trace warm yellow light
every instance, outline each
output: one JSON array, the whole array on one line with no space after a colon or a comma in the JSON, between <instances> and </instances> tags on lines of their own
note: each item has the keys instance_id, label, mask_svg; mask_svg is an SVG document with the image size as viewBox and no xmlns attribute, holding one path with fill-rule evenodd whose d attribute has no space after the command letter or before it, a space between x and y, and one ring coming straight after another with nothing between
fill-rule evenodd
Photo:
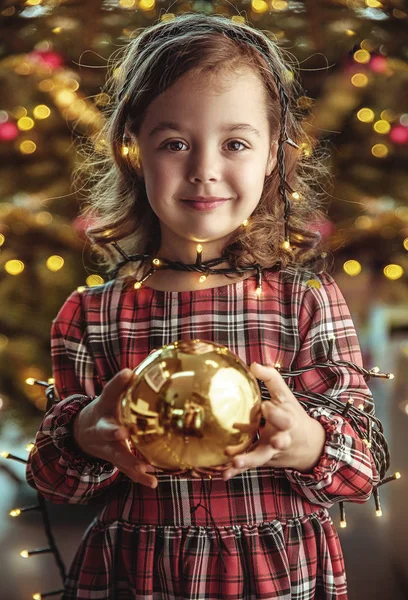
<instances>
[{"instance_id":1,"label":"warm yellow light","mask_svg":"<svg viewBox=\"0 0 408 600\"><path fill-rule=\"evenodd\" d=\"M53 217L51 213L47 211L41 211L35 215L35 219L38 224L41 225L46 225L50 224L53 220Z\"/></svg>"},{"instance_id":2,"label":"warm yellow light","mask_svg":"<svg viewBox=\"0 0 408 600\"><path fill-rule=\"evenodd\" d=\"M293 71L289 69L285 69L282 74L283 77L286 81L288 83L292 82L294 78L294 73Z\"/></svg>"},{"instance_id":3,"label":"warm yellow light","mask_svg":"<svg viewBox=\"0 0 408 600\"><path fill-rule=\"evenodd\" d=\"M340 526L341 528L345 528L347 527L347 523L346 520L341 520L340 522Z\"/></svg>"},{"instance_id":4,"label":"warm yellow light","mask_svg":"<svg viewBox=\"0 0 408 600\"><path fill-rule=\"evenodd\" d=\"M354 277L361 273L362 269L362 267L360 263L356 260L350 260L345 262L343 266L343 270L350 276Z\"/></svg>"},{"instance_id":5,"label":"warm yellow light","mask_svg":"<svg viewBox=\"0 0 408 600\"><path fill-rule=\"evenodd\" d=\"M318 280L313 278L307 281L306 280L306 285L311 288L320 289L321 287L321 282Z\"/></svg>"},{"instance_id":6,"label":"warm yellow light","mask_svg":"<svg viewBox=\"0 0 408 600\"><path fill-rule=\"evenodd\" d=\"M31 386L35 384L35 378L30 377L26 379L25 382L27 385L31 385Z\"/></svg>"},{"instance_id":7,"label":"warm yellow light","mask_svg":"<svg viewBox=\"0 0 408 600\"><path fill-rule=\"evenodd\" d=\"M136 0L119 0L119 6L123 7L124 8L132 8L136 6Z\"/></svg>"},{"instance_id":8,"label":"warm yellow light","mask_svg":"<svg viewBox=\"0 0 408 600\"><path fill-rule=\"evenodd\" d=\"M366 230L371 228L373 223L371 218L369 216L363 215L358 217L357 217L355 221L355 226L359 229L361 229Z\"/></svg>"},{"instance_id":9,"label":"warm yellow light","mask_svg":"<svg viewBox=\"0 0 408 600\"><path fill-rule=\"evenodd\" d=\"M102 92L102 93L97 94L94 99L95 104L98 106L105 106L109 105L111 100L110 96L106 93Z\"/></svg>"},{"instance_id":10,"label":"warm yellow light","mask_svg":"<svg viewBox=\"0 0 408 600\"><path fill-rule=\"evenodd\" d=\"M77 91L79 88L79 82L77 79L73 78L69 78L64 81L65 85L67 90L69 90L73 92Z\"/></svg>"},{"instance_id":11,"label":"warm yellow light","mask_svg":"<svg viewBox=\"0 0 408 600\"><path fill-rule=\"evenodd\" d=\"M390 131L391 127L390 123L388 121L384 120L377 120L373 126L374 130L378 133L382 134L386 134Z\"/></svg>"},{"instance_id":12,"label":"warm yellow light","mask_svg":"<svg viewBox=\"0 0 408 600\"><path fill-rule=\"evenodd\" d=\"M4 452L4 451L0 453L0 456L4 458L8 458L9 454L9 452Z\"/></svg>"},{"instance_id":13,"label":"warm yellow light","mask_svg":"<svg viewBox=\"0 0 408 600\"><path fill-rule=\"evenodd\" d=\"M24 269L24 264L21 260L13 259L6 262L4 267L7 273L11 274L12 275L17 275L21 274Z\"/></svg>"},{"instance_id":14,"label":"warm yellow light","mask_svg":"<svg viewBox=\"0 0 408 600\"><path fill-rule=\"evenodd\" d=\"M161 261L157 258L154 258L152 262L154 266L159 266L161 265Z\"/></svg>"},{"instance_id":15,"label":"warm yellow light","mask_svg":"<svg viewBox=\"0 0 408 600\"><path fill-rule=\"evenodd\" d=\"M50 271L55 272L59 271L63 266L64 264L64 260L61 256L57 255L51 255L46 261L46 266Z\"/></svg>"},{"instance_id":16,"label":"warm yellow light","mask_svg":"<svg viewBox=\"0 0 408 600\"><path fill-rule=\"evenodd\" d=\"M353 75L351 79L351 83L356 87L366 87L368 83L368 78L365 74L361 73L357 73Z\"/></svg>"},{"instance_id":17,"label":"warm yellow light","mask_svg":"<svg viewBox=\"0 0 408 600\"><path fill-rule=\"evenodd\" d=\"M395 214L402 220L408 222L408 206L400 206L395 210ZM1 204L0 206L0 211L1 209Z\"/></svg>"},{"instance_id":18,"label":"warm yellow light","mask_svg":"<svg viewBox=\"0 0 408 600\"><path fill-rule=\"evenodd\" d=\"M38 105L34 108L33 113L34 117L38 119L45 119L49 117L51 113L51 111L49 107L43 104L39 104L41 105Z\"/></svg>"},{"instance_id":19,"label":"warm yellow light","mask_svg":"<svg viewBox=\"0 0 408 600\"><path fill-rule=\"evenodd\" d=\"M139 9L147 11L153 10L155 6L155 0L139 0L138 7Z\"/></svg>"},{"instance_id":20,"label":"warm yellow light","mask_svg":"<svg viewBox=\"0 0 408 600\"><path fill-rule=\"evenodd\" d=\"M80 293L84 292L87 288L86 286L79 286L76 291L79 293Z\"/></svg>"},{"instance_id":21,"label":"warm yellow light","mask_svg":"<svg viewBox=\"0 0 408 600\"><path fill-rule=\"evenodd\" d=\"M375 157L382 158L383 158L387 156L389 152L389 150L387 146L383 144L376 144L371 148L371 152Z\"/></svg>"},{"instance_id":22,"label":"warm yellow light","mask_svg":"<svg viewBox=\"0 0 408 600\"><path fill-rule=\"evenodd\" d=\"M96 274L91 274L93 275L88 276L86 280L86 284L90 287L93 287L101 285L104 283L104 279L100 276Z\"/></svg>"},{"instance_id":23,"label":"warm yellow light","mask_svg":"<svg viewBox=\"0 0 408 600\"><path fill-rule=\"evenodd\" d=\"M19 509L14 509L9 512L10 516L14 517L18 517L21 513L21 510Z\"/></svg>"},{"instance_id":24,"label":"warm yellow light","mask_svg":"<svg viewBox=\"0 0 408 600\"><path fill-rule=\"evenodd\" d=\"M365 3L368 7L373 8L382 8L383 6L383 4L377 0L365 0Z\"/></svg>"},{"instance_id":25,"label":"warm yellow light","mask_svg":"<svg viewBox=\"0 0 408 600\"><path fill-rule=\"evenodd\" d=\"M52 79L45 79L41 81L40 81L38 85L38 87L41 91L48 92L52 91L54 88L54 81L53 83Z\"/></svg>"},{"instance_id":26,"label":"warm yellow light","mask_svg":"<svg viewBox=\"0 0 408 600\"><path fill-rule=\"evenodd\" d=\"M365 39L360 43L360 47L365 50L369 52L371 52L376 49L376 43L369 39Z\"/></svg>"},{"instance_id":27,"label":"warm yellow light","mask_svg":"<svg viewBox=\"0 0 408 600\"><path fill-rule=\"evenodd\" d=\"M245 227L248 225L249 221L248 219L244 219L243 223L242 221L242 226Z\"/></svg>"},{"instance_id":28,"label":"warm yellow light","mask_svg":"<svg viewBox=\"0 0 408 600\"><path fill-rule=\"evenodd\" d=\"M231 19L233 22L242 23L246 24L246 20L244 16L240 15L233 15L231 18Z\"/></svg>"},{"instance_id":29,"label":"warm yellow light","mask_svg":"<svg viewBox=\"0 0 408 600\"><path fill-rule=\"evenodd\" d=\"M41 594L39 593L35 593L34 595L33 593L33 597L32 595L33 600L41 600L42 598Z\"/></svg>"},{"instance_id":30,"label":"warm yellow light","mask_svg":"<svg viewBox=\"0 0 408 600\"><path fill-rule=\"evenodd\" d=\"M292 194L292 198L294 198L296 200L300 199L300 194L297 192L293 192Z\"/></svg>"},{"instance_id":31,"label":"warm yellow light","mask_svg":"<svg viewBox=\"0 0 408 600\"><path fill-rule=\"evenodd\" d=\"M15 119L19 119L26 116L27 114L27 110L26 108L22 106L18 106L12 110L12 113Z\"/></svg>"},{"instance_id":32,"label":"warm yellow light","mask_svg":"<svg viewBox=\"0 0 408 600\"><path fill-rule=\"evenodd\" d=\"M141 282L137 281L136 283L135 281L134 288L135 289L140 289L142 285Z\"/></svg>"},{"instance_id":33,"label":"warm yellow light","mask_svg":"<svg viewBox=\"0 0 408 600\"><path fill-rule=\"evenodd\" d=\"M290 242L287 240L285 240L282 244L282 246L281 246L283 250L287 250L290 249Z\"/></svg>"},{"instance_id":34,"label":"warm yellow light","mask_svg":"<svg viewBox=\"0 0 408 600\"><path fill-rule=\"evenodd\" d=\"M389 279L392 280L396 280L400 278L403 274L404 270L400 265L396 264L390 264L385 267L383 271L385 276Z\"/></svg>"},{"instance_id":35,"label":"warm yellow light","mask_svg":"<svg viewBox=\"0 0 408 600\"><path fill-rule=\"evenodd\" d=\"M5 237L4 235L0 233L0 246L2 246L3 245L5 241Z\"/></svg>"},{"instance_id":36,"label":"warm yellow light","mask_svg":"<svg viewBox=\"0 0 408 600\"><path fill-rule=\"evenodd\" d=\"M23 154L31 154L35 152L37 148L36 143L31 140L23 140L19 146L20 152Z\"/></svg>"},{"instance_id":37,"label":"warm yellow light","mask_svg":"<svg viewBox=\"0 0 408 600\"><path fill-rule=\"evenodd\" d=\"M52 32L52 33L56 34L60 34L62 31L63 30L62 27L56 27L51 30Z\"/></svg>"},{"instance_id":38,"label":"warm yellow light","mask_svg":"<svg viewBox=\"0 0 408 600\"><path fill-rule=\"evenodd\" d=\"M380 113L381 120L382 119L391 122L393 122L394 121L396 117L396 113L392 110L390 109L386 109Z\"/></svg>"},{"instance_id":39,"label":"warm yellow light","mask_svg":"<svg viewBox=\"0 0 408 600\"><path fill-rule=\"evenodd\" d=\"M25 116L18 119L17 124L18 129L22 131L27 131L33 128L34 126L34 120L29 117Z\"/></svg>"},{"instance_id":40,"label":"warm yellow light","mask_svg":"<svg viewBox=\"0 0 408 600\"><path fill-rule=\"evenodd\" d=\"M381 517L382 515L383 514L381 509L377 509L376 511L376 515L377 517Z\"/></svg>"},{"instance_id":41,"label":"warm yellow light","mask_svg":"<svg viewBox=\"0 0 408 600\"><path fill-rule=\"evenodd\" d=\"M366 50L362 49L359 50L358 50L354 53L353 57L355 61L361 64L365 64L369 62L371 58L371 57L370 53Z\"/></svg>"},{"instance_id":42,"label":"warm yellow light","mask_svg":"<svg viewBox=\"0 0 408 600\"><path fill-rule=\"evenodd\" d=\"M28 6L34 6L38 5L42 3L42 0L26 0L25 4Z\"/></svg>"},{"instance_id":43,"label":"warm yellow light","mask_svg":"<svg viewBox=\"0 0 408 600\"><path fill-rule=\"evenodd\" d=\"M345 32L346 35L350 37L354 36L356 33L357 32L351 29L346 29Z\"/></svg>"},{"instance_id":44,"label":"warm yellow light","mask_svg":"<svg viewBox=\"0 0 408 600\"><path fill-rule=\"evenodd\" d=\"M0 351L4 349L7 345L9 340L8 339L6 335L0 334Z\"/></svg>"},{"instance_id":45,"label":"warm yellow light","mask_svg":"<svg viewBox=\"0 0 408 600\"><path fill-rule=\"evenodd\" d=\"M373 110L369 108L363 108L359 110L357 114L357 118L361 121L366 123L371 122L375 119L375 114Z\"/></svg>"},{"instance_id":46,"label":"warm yellow light","mask_svg":"<svg viewBox=\"0 0 408 600\"><path fill-rule=\"evenodd\" d=\"M251 0L251 6L252 10L256 13L261 13L265 12L269 9L268 4L265 0Z\"/></svg>"},{"instance_id":47,"label":"warm yellow light","mask_svg":"<svg viewBox=\"0 0 408 600\"><path fill-rule=\"evenodd\" d=\"M32 65L26 61L22 60L14 67L14 71L20 75L28 75L32 70Z\"/></svg>"},{"instance_id":48,"label":"warm yellow light","mask_svg":"<svg viewBox=\"0 0 408 600\"><path fill-rule=\"evenodd\" d=\"M27 452L32 452L30 451L34 448L35 444L31 442L32 443L27 444L25 449L26 449Z\"/></svg>"},{"instance_id":49,"label":"warm yellow light","mask_svg":"<svg viewBox=\"0 0 408 600\"><path fill-rule=\"evenodd\" d=\"M271 8L275 10L282 11L287 9L288 7L288 2L284 0L272 0L271 4Z\"/></svg>"},{"instance_id":50,"label":"warm yellow light","mask_svg":"<svg viewBox=\"0 0 408 600\"><path fill-rule=\"evenodd\" d=\"M261 287L257 287L255 291L256 295L259 296L262 294L262 289Z\"/></svg>"},{"instance_id":51,"label":"warm yellow light","mask_svg":"<svg viewBox=\"0 0 408 600\"><path fill-rule=\"evenodd\" d=\"M396 472L394 475L395 479L397 479L401 478L401 476L400 472Z\"/></svg>"},{"instance_id":52,"label":"warm yellow light","mask_svg":"<svg viewBox=\"0 0 408 600\"><path fill-rule=\"evenodd\" d=\"M122 156L127 156L129 153L129 147L127 146L122 146Z\"/></svg>"},{"instance_id":53,"label":"warm yellow light","mask_svg":"<svg viewBox=\"0 0 408 600\"><path fill-rule=\"evenodd\" d=\"M201 244L198 244L196 249L197 253L201 254L203 250L203 248Z\"/></svg>"},{"instance_id":54,"label":"warm yellow light","mask_svg":"<svg viewBox=\"0 0 408 600\"><path fill-rule=\"evenodd\" d=\"M404 239L403 244L404 249L408 251L408 237ZM0 244L1 246L1 241Z\"/></svg>"},{"instance_id":55,"label":"warm yellow light","mask_svg":"<svg viewBox=\"0 0 408 600\"><path fill-rule=\"evenodd\" d=\"M27 550L24 550L20 552L20 556L23 558L28 558L29 556L29 554Z\"/></svg>"},{"instance_id":56,"label":"warm yellow light","mask_svg":"<svg viewBox=\"0 0 408 600\"><path fill-rule=\"evenodd\" d=\"M201 283L205 282L207 278L207 276L206 275L202 275L201 277L200 275L199 282Z\"/></svg>"},{"instance_id":57,"label":"warm yellow light","mask_svg":"<svg viewBox=\"0 0 408 600\"><path fill-rule=\"evenodd\" d=\"M77 96L74 92L64 89L66 90L59 90L55 96L55 100L57 104L61 107L70 107L77 100Z\"/></svg>"},{"instance_id":58,"label":"warm yellow light","mask_svg":"<svg viewBox=\"0 0 408 600\"><path fill-rule=\"evenodd\" d=\"M55 378L49 377L51 378L48 378L47 382L50 384L55 384Z\"/></svg>"}]
</instances>

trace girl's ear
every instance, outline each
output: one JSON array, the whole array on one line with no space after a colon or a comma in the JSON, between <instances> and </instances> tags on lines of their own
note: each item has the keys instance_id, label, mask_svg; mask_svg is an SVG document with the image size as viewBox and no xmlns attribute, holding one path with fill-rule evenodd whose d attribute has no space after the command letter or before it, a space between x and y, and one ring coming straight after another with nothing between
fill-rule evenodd
<instances>
[{"instance_id":1,"label":"girl's ear","mask_svg":"<svg viewBox=\"0 0 408 600\"><path fill-rule=\"evenodd\" d=\"M125 136L128 142L129 151L127 155L128 159L131 163L137 174L140 178L144 177L143 171L143 167L138 145L136 137L125 127Z\"/></svg>"},{"instance_id":2,"label":"girl's ear","mask_svg":"<svg viewBox=\"0 0 408 600\"><path fill-rule=\"evenodd\" d=\"M265 171L265 176L269 176L272 172L275 166L277 161L278 141L274 141L271 145L271 146L267 163Z\"/></svg>"}]
</instances>

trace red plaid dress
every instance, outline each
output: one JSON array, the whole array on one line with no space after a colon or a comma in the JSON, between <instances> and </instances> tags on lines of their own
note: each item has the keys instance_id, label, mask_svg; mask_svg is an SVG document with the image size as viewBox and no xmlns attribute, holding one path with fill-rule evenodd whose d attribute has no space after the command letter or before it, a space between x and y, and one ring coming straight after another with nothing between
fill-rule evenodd
<instances>
[{"instance_id":1,"label":"red plaid dress","mask_svg":"<svg viewBox=\"0 0 408 600\"><path fill-rule=\"evenodd\" d=\"M272 600L348 599L341 547L327 508L340 501L366 502L378 477L370 451L354 432L346 418L326 407L308 409L309 414L320 421L326 430L326 445L320 461L309 475L290 469L263 467L250 470L226 482L215 476L211 486L191 477L158 473L159 485L153 490L132 482L111 464L87 457L76 447L71 434L71 423L78 411L98 395L114 374L125 367L134 368L153 350L176 340L198 338L212 340L233 350L246 363L278 364L289 370L327 359L330 337L336 336L334 358L361 362L359 345L349 311L338 288L330 276L301 273L289 269L284 272L265 271L262 296L257 296L255 277L216 288L187 292L164 292L145 287L136 291L131 283L119 279L69 296L53 323L51 337L55 384L59 399L44 417L28 462L28 482L50 500L59 503L101 502L98 515L87 531L66 579L64 599L137 600ZM314 370L287 381L292 389L321 393L347 401L352 394L372 405L371 395L362 376L345 366Z\"/></svg>"}]
</instances>

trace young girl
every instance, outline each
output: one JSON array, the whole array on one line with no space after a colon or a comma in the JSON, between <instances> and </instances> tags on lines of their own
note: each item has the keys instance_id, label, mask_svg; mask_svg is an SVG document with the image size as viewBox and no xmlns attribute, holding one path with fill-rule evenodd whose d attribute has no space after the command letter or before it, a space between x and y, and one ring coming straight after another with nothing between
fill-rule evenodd
<instances>
[{"instance_id":1,"label":"young girl","mask_svg":"<svg viewBox=\"0 0 408 600\"><path fill-rule=\"evenodd\" d=\"M353 424L352 411L343 412L352 396L372 414L372 400L361 370L327 360L361 362L360 350L350 314L338 288L330 276L307 268L319 235L312 228L319 216L309 182L318 169L303 164L299 146L306 138L294 110L296 88L279 47L262 32L224 17L187 14L151 26L130 42L114 78L114 103L103 135L111 150L89 206L99 219L87 232L113 274L109 283L72 293L53 322L51 334L56 400L43 421L28 463L28 482L52 502L101 503L97 518L88 530L66 579L64 599L296 599L347 599L346 579L339 541L327 508L340 501L366 502L379 478L378 461ZM245 453L239 446L226 448L230 463L211 479L211 488L190 472L175 475L156 470L126 444L130 432L120 423L119 398L139 363L154 349L177 340L208 339L228 347L250 366L254 375L264 382L262 411L265 422L256 444ZM276 366L296 373L285 381Z\"/></svg>"}]
</instances>

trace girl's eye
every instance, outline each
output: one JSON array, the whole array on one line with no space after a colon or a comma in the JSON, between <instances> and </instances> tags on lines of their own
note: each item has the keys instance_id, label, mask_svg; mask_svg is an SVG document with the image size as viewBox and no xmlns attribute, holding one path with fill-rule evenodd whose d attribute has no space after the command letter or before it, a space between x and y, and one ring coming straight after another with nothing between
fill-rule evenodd
<instances>
[{"instance_id":1,"label":"girl's eye","mask_svg":"<svg viewBox=\"0 0 408 600\"><path fill-rule=\"evenodd\" d=\"M163 147L166 148L170 147L171 145L182 144L183 144L183 142L175 140L176 141L171 141L164 145ZM174 151L174 148L171 148L172 151ZM176 151L177 153L177 150Z\"/></svg>"},{"instance_id":2,"label":"girl's eye","mask_svg":"<svg viewBox=\"0 0 408 600\"><path fill-rule=\"evenodd\" d=\"M233 140L227 143L230 144L238 144L242 146L243 146L244 149L247 148L243 143L237 140Z\"/></svg>"},{"instance_id":3,"label":"girl's eye","mask_svg":"<svg viewBox=\"0 0 408 600\"><path fill-rule=\"evenodd\" d=\"M173 152L177 152L181 149L175 149L174 146L178 144L182 145L186 145L182 142L178 140L174 140L167 143L162 147L165 149L169 149ZM228 145L237 144L243 147L244 149L248 147L243 144L243 143L237 140L233 140L229 142L228 141ZM236 153L237 150L232 151ZM238 151L240 150L238 147Z\"/></svg>"}]
</instances>

